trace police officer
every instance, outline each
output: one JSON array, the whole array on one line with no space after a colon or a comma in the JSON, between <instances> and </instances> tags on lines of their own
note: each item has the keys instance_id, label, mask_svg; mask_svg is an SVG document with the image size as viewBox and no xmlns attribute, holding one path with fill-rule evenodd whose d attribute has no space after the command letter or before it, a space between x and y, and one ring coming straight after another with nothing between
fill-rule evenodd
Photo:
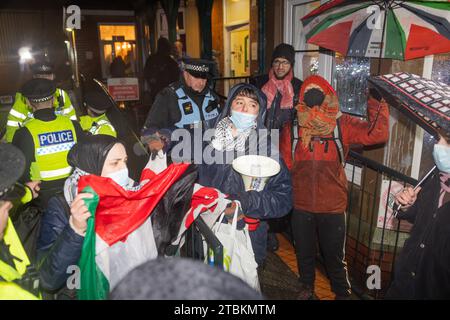
<instances>
[{"instance_id":1,"label":"police officer","mask_svg":"<svg viewBox=\"0 0 450 320\"><path fill-rule=\"evenodd\" d=\"M34 300L38 299L38 274L32 266L14 227L9 216L9 211L13 206L12 201L23 196L24 192L23 186L19 185L17 181L22 174L25 168L25 158L22 152L12 145L5 143L0 143L0 300L16 300L21 299Z\"/></svg>"},{"instance_id":2,"label":"police officer","mask_svg":"<svg viewBox=\"0 0 450 320\"><path fill-rule=\"evenodd\" d=\"M28 118L32 117L33 109L21 92L16 92L15 101L8 115L6 131L6 141L11 142L17 129L19 129ZM56 114L67 116L72 120L77 120L76 113L68 94L62 89L56 87L53 96L53 104ZM45 61L34 63L31 67L33 74L33 78L42 78L54 81L55 77L52 65Z\"/></svg>"},{"instance_id":3,"label":"police officer","mask_svg":"<svg viewBox=\"0 0 450 320\"><path fill-rule=\"evenodd\" d=\"M87 110L87 115L80 117L80 124L83 130L89 132L94 135L101 134L110 135L117 138L117 133L115 129L107 117L106 112L110 109L112 105L108 97L104 93L97 91L87 91L84 96L84 105Z\"/></svg>"},{"instance_id":4,"label":"police officer","mask_svg":"<svg viewBox=\"0 0 450 320\"><path fill-rule=\"evenodd\" d=\"M79 123L64 116L55 114L53 106L55 87L53 81L46 79L39 78L31 80L24 85L22 89L22 93L29 101L34 111L32 118L25 122L23 127L18 129L15 134L12 143L18 147L24 153L26 161L26 169L20 180L24 183L30 181L41 181L39 199L44 202L39 202L39 207L45 206L49 196L57 192L62 190L65 178L71 174L72 169L67 162L67 155L72 146L76 143L78 139L84 135Z\"/></svg>"},{"instance_id":5,"label":"police officer","mask_svg":"<svg viewBox=\"0 0 450 320\"><path fill-rule=\"evenodd\" d=\"M220 113L219 97L208 87L208 81L210 80L212 72L212 63L206 60L189 58L185 58L182 62L182 73L179 81L171 84L160 92L157 96L144 125L143 132L152 132L152 141L157 143L161 135L161 129L173 130L177 128L184 128L189 129L198 128L207 129L214 128L215 121Z\"/></svg>"}]
</instances>

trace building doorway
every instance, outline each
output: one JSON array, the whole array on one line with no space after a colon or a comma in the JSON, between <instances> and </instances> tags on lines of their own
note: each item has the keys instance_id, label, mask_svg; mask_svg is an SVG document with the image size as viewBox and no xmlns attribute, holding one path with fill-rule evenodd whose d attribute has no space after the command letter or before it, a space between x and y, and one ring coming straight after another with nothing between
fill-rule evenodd
<instances>
[{"instance_id":1,"label":"building doorway","mask_svg":"<svg viewBox=\"0 0 450 320\"><path fill-rule=\"evenodd\" d=\"M249 76L249 65L250 61L249 54L249 29L247 24L243 27L239 28L233 30L229 32L230 42L230 70L229 72L231 77Z\"/></svg>"},{"instance_id":2,"label":"building doorway","mask_svg":"<svg viewBox=\"0 0 450 320\"><path fill-rule=\"evenodd\" d=\"M114 76L132 77L136 75L137 71L136 29L134 24L99 24L100 54L101 59L102 75L104 79ZM116 63L118 58L123 61L123 70L115 71L116 74L111 74L111 66L114 60Z\"/></svg>"},{"instance_id":3,"label":"building doorway","mask_svg":"<svg viewBox=\"0 0 450 320\"><path fill-rule=\"evenodd\" d=\"M250 8L250 0L223 0L224 42L224 72L226 77L233 77L248 76L250 73L250 38L249 34Z\"/></svg>"}]
</instances>

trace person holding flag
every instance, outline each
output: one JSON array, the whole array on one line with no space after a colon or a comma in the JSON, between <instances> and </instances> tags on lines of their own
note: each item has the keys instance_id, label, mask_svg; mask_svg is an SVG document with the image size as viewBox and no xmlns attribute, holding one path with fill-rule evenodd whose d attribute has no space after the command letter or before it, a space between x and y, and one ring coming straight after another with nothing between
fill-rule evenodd
<instances>
[{"instance_id":1,"label":"person holding flag","mask_svg":"<svg viewBox=\"0 0 450 320\"><path fill-rule=\"evenodd\" d=\"M92 135L77 143L68 154L68 163L76 169L65 182L64 195L56 195L49 200L47 209L42 218L41 229L37 245L37 256L42 285L46 291L57 292L57 298L106 299L110 290L133 268L140 264L166 253L166 249L176 237L184 217L190 208L196 173L194 166L187 164L172 165L159 174L145 168L138 184L128 177L127 154L124 145L114 137L107 135ZM67 270L73 270L74 274L69 274Z\"/></svg>"},{"instance_id":2,"label":"person holding flag","mask_svg":"<svg viewBox=\"0 0 450 320\"><path fill-rule=\"evenodd\" d=\"M87 193L78 193L78 182L81 176L91 174L110 178L122 188L133 184L128 177L126 161L127 157L124 146L114 137L106 135L87 136L85 142L76 144L68 154L68 161L75 169L71 176L66 180L64 187L64 195L58 195L50 198L48 205L42 217L40 234L37 245L37 258L39 262L41 277L41 284L44 289L50 292L57 291L58 298L66 297L75 298L76 292L64 286L67 278L71 275L67 273L68 266L76 266L80 258L84 239L87 227L87 222L91 215L83 199L92 199L94 195Z\"/></svg>"}]
</instances>

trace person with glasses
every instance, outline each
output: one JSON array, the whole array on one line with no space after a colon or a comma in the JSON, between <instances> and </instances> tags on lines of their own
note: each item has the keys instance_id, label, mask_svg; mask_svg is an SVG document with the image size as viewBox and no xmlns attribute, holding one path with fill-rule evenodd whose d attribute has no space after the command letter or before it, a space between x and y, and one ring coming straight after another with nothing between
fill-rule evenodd
<instances>
[{"instance_id":1,"label":"person with glasses","mask_svg":"<svg viewBox=\"0 0 450 320\"><path fill-rule=\"evenodd\" d=\"M269 129L282 129L286 123L290 123L295 120L296 114L295 107L299 101L298 96L303 82L294 76L293 72L293 68L295 61L295 51L292 45L281 43L273 50L271 66L268 74L251 78L250 83L261 89L267 97L267 105L268 111L266 119L266 127ZM289 223L287 218L269 221L270 229L268 236L268 242L267 249L273 252L277 250L279 245L274 231L284 231L289 230Z\"/></svg>"},{"instance_id":2,"label":"person with glasses","mask_svg":"<svg viewBox=\"0 0 450 320\"><path fill-rule=\"evenodd\" d=\"M293 68L295 61L295 49L290 45L285 43L281 43L274 49L272 57L271 68L267 74L250 79L250 83L262 90L267 97L268 116L266 120L266 126L270 129L281 129L286 122L292 121L295 116L295 107L298 102L298 94L302 85L302 81L294 76L293 72ZM275 99L278 92L280 97ZM274 108L271 113L271 108Z\"/></svg>"}]
</instances>

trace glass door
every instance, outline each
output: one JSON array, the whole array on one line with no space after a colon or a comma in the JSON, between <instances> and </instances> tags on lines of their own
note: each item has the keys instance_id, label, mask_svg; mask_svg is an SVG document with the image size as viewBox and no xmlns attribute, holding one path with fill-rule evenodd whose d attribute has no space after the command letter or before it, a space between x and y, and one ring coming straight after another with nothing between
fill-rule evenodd
<instances>
[{"instance_id":1,"label":"glass door","mask_svg":"<svg viewBox=\"0 0 450 320\"><path fill-rule=\"evenodd\" d=\"M104 79L112 77L133 77L137 74L137 69L136 35L135 24L98 24L99 31L102 73Z\"/></svg>"}]
</instances>

